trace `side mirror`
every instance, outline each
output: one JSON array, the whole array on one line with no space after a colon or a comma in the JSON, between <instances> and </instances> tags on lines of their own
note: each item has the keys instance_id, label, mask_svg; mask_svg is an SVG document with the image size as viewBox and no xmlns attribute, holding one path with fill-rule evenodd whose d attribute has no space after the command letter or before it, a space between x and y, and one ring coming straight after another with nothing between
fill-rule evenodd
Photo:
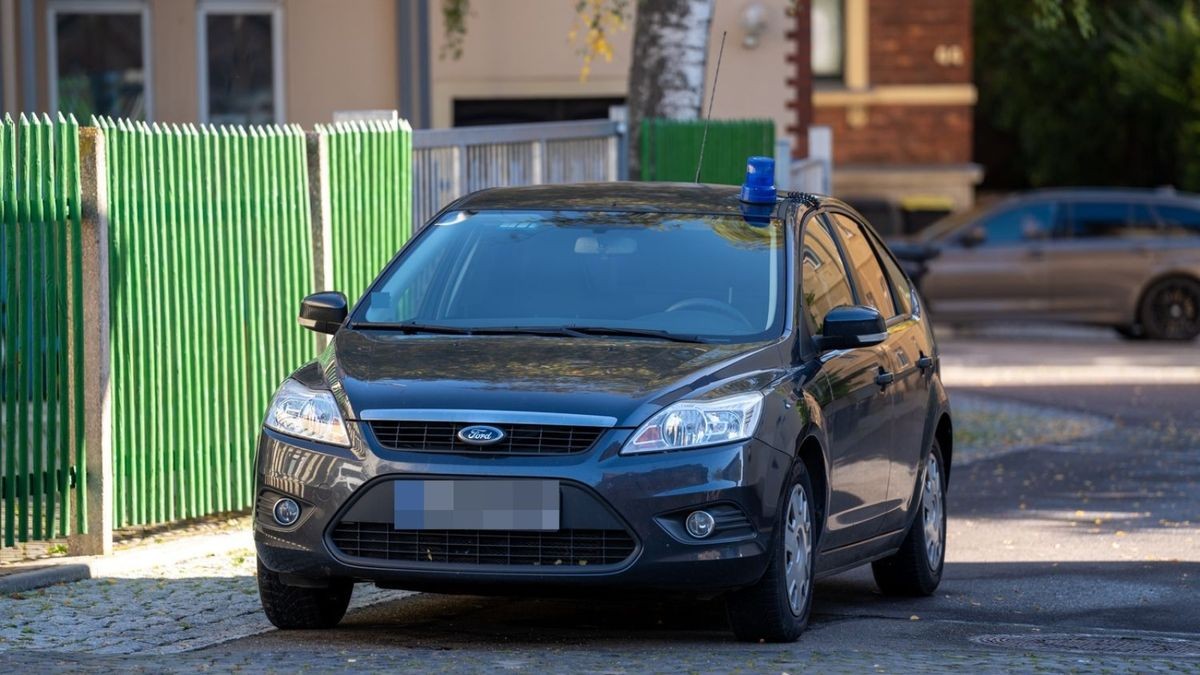
<instances>
[{"instance_id":1,"label":"side mirror","mask_svg":"<svg viewBox=\"0 0 1200 675\"><path fill-rule=\"evenodd\" d=\"M301 326L318 333L335 334L348 315L347 300L343 293L334 291L311 294L305 297L301 303L299 322Z\"/></svg>"},{"instance_id":2,"label":"side mirror","mask_svg":"<svg viewBox=\"0 0 1200 675\"><path fill-rule=\"evenodd\" d=\"M966 248L972 248L983 244L986 240L986 231L981 225L975 225L962 232L958 239L960 244Z\"/></svg>"},{"instance_id":3,"label":"side mirror","mask_svg":"<svg viewBox=\"0 0 1200 675\"><path fill-rule=\"evenodd\" d=\"M829 311L824 318L821 334L813 338L819 350L851 349L879 344L888 337L886 324L881 314L875 308L864 306L840 306Z\"/></svg>"}]
</instances>

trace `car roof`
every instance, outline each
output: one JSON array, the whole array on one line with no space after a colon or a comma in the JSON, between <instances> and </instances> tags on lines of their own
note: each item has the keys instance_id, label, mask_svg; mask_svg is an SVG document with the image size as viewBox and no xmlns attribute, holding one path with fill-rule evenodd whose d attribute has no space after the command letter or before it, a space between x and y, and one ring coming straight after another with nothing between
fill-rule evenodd
<instances>
[{"instance_id":1,"label":"car roof","mask_svg":"<svg viewBox=\"0 0 1200 675\"><path fill-rule=\"evenodd\" d=\"M603 182L511 187L485 189L465 196L449 206L448 210L556 210L579 211L621 211L651 213L699 213L721 215L742 215L747 205L739 200L740 186L688 183L650 182ZM803 195L811 207L826 200L810 195ZM777 208L774 215L781 213Z\"/></svg>"}]
</instances>

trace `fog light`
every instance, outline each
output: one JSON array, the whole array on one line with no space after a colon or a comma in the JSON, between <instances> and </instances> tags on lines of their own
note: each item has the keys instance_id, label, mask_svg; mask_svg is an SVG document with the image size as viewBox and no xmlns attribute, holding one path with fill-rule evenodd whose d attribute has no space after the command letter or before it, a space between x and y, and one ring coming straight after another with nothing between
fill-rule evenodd
<instances>
[{"instance_id":1,"label":"fog light","mask_svg":"<svg viewBox=\"0 0 1200 675\"><path fill-rule=\"evenodd\" d=\"M704 538L712 534L715 527L715 520L712 515L705 511L694 511L687 518L685 524L687 530L690 535L696 538Z\"/></svg>"},{"instance_id":2,"label":"fog light","mask_svg":"<svg viewBox=\"0 0 1200 675\"><path fill-rule=\"evenodd\" d=\"M301 509L299 505L293 500L289 498L282 498L276 502L273 508L273 516L276 522L285 527L294 524L299 518Z\"/></svg>"}]
</instances>

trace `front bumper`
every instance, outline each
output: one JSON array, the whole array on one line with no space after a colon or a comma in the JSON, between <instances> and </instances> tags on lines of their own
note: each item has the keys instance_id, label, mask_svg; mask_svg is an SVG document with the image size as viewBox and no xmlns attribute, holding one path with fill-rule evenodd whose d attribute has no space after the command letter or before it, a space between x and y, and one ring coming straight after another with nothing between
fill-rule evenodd
<instances>
[{"instance_id":1,"label":"front bumper","mask_svg":"<svg viewBox=\"0 0 1200 675\"><path fill-rule=\"evenodd\" d=\"M259 442L254 538L262 564L296 584L309 584L331 579L350 579L406 589L451 592L498 593L557 588L636 588L709 592L753 584L765 569L784 480L790 470L790 456L758 440L694 450L626 457L617 454L631 429L607 430L589 451L572 456L483 456L386 450L367 440L370 432L361 429L353 449L333 448L263 430ZM362 496L392 480L451 478L557 479L562 483L564 528L573 520L582 526L625 530L633 541L632 552L622 560L601 565L523 565L467 564L431 557L423 561L368 558L346 553L335 540L335 530ZM744 515L737 527L715 533L711 539L691 540L680 527L685 514L701 506ZM302 515L295 525L281 528L271 517L271 505L280 495L294 498L302 504Z\"/></svg>"}]
</instances>

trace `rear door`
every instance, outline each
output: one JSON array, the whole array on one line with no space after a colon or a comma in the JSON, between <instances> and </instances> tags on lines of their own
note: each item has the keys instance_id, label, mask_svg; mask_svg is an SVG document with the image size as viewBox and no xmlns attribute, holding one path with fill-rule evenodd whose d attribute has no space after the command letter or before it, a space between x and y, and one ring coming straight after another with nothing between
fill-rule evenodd
<instances>
[{"instance_id":1,"label":"rear door","mask_svg":"<svg viewBox=\"0 0 1200 675\"><path fill-rule=\"evenodd\" d=\"M1064 319L1127 322L1133 319L1129 297L1144 284L1167 242L1149 205L1140 201L1091 198L1066 201L1060 209L1053 239L1046 248L1045 259L1052 300L1051 311Z\"/></svg>"},{"instance_id":2,"label":"rear door","mask_svg":"<svg viewBox=\"0 0 1200 675\"><path fill-rule=\"evenodd\" d=\"M827 532L823 535L822 548L828 550L867 539L879 530L881 519L886 510L889 446L892 429L891 400L875 380L888 363L883 350L877 346L821 353L822 369L829 394L824 406L830 469L830 509ZM870 292L856 289L854 279L843 256L824 217L808 220L803 238L801 256L801 290L806 318L813 333L819 333L825 316L834 307L866 303Z\"/></svg>"},{"instance_id":3,"label":"rear door","mask_svg":"<svg viewBox=\"0 0 1200 675\"><path fill-rule=\"evenodd\" d=\"M1028 316L1042 314L1050 307L1050 294L1044 258L1046 244L1054 221L1054 202L1043 200L1005 206L954 232L942 241L940 255L929 262L927 274L922 278L922 291L930 305L931 316L951 320L971 320Z\"/></svg>"}]
</instances>

